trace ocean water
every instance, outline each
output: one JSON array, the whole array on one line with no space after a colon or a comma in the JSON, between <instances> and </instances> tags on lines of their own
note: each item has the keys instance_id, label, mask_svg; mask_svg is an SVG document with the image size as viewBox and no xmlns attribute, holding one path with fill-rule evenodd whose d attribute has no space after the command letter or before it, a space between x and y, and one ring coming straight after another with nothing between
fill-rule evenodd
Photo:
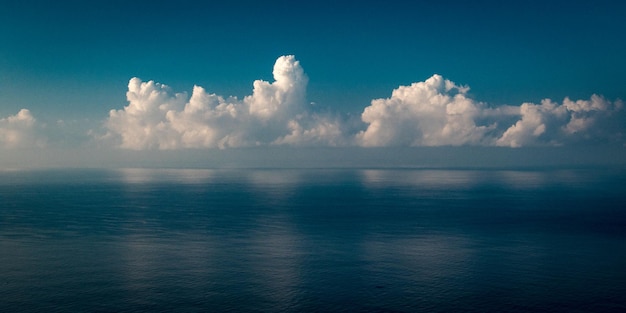
<instances>
[{"instance_id":1,"label":"ocean water","mask_svg":"<svg viewBox=\"0 0 626 313\"><path fill-rule=\"evenodd\" d=\"M5 312L311 312L626 312L626 171L585 169L573 170L404 170L169 170L127 169L103 170L0 171L0 311Z\"/></svg>"}]
</instances>

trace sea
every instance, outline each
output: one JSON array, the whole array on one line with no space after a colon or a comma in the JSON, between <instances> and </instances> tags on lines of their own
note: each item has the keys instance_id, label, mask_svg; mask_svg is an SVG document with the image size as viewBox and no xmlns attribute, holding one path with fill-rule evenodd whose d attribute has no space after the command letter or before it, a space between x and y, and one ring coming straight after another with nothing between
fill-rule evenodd
<instances>
[{"instance_id":1,"label":"sea","mask_svg":"<svg viewBox=\"0 0 626 313\"><path fill-rule=\"evenodd\" d=\"M621 168L493 169L106 169L0 170L0 312L626 312L626 170Z\"/></svg>"}]
</instances>

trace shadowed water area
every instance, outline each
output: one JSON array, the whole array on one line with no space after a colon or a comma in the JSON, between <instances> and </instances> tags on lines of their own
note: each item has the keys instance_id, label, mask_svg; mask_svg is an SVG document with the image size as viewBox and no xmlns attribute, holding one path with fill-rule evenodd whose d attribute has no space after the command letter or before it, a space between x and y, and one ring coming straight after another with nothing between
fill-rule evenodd
<instances>
[{"instance_id":1,"label":"shadowed water area","mask_svg":"<svg viewBox=\"0 0 626 313\"><path fill-rule=\"evenodd\" d=\"M0 311L51 312L215 311L282 312L318 311L331 312L380 312L453 311L476 312L620 312L626 309L626 174L623 170L224 170L166 170L132 169L120 170L0 171Z\"/></svg>"}]
</instances>

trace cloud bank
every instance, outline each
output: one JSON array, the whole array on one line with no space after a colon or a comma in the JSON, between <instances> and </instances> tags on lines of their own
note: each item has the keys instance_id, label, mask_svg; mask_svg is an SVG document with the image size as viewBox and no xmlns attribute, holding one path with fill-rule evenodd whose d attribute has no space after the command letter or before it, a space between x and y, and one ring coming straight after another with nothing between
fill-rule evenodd
<instances>
[{"instance_id":1,"label":"cloud bank","mask_svg":"<svg viewBox=\"0 0 626 313\"><path fill-rule=\"evenodd\" d=\"M436 74L424 81L396 88L389 98L373 100L363 111L358 126L344 121L338 115L313 113L306 100L307 75L294 56L281 56L275 63L273 72L274 82L258 80L253 83L252 94L241 99L209 93L200 86L195 86L190 97L183 93L175 93L167 86L151 81L145 82L136 77L130 80L127 93L128 105L120 110L111 110L104 124L105 134L99 138L122 148L138 150L153 149L165 150L187 148L221 148L270 145L306 145L384 147L389 146L497 146L514 147L570 144L579 142L594 141L624 142L623 103L619 100L613 102L594 94L589 100L572 100L566 98L560 103L545 99L538 104L504 105L495 107L472 99L469 95L469 87L457 84Z\"/></svg>"},{"instance_id":2,"label":"cloud bank","mask_svg":"<svg viewBox=\"0 0 626 313\"><path fill-rule=\"evenodd\" d=\"M16 148L36 146L42 146L45 142L36 135L36 120L28 109L21 109L17 114L4 118L0 118L0 146L6 148Z\"/></svg>"}]
</instances>

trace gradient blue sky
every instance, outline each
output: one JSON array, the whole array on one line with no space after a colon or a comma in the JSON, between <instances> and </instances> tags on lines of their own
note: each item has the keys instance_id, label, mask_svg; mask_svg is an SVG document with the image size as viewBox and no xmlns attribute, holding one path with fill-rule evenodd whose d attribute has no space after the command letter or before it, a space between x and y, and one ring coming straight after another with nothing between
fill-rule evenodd
<instances>
[{"instance_id":1,"label":"gradient blue sky","mask_svg":"<svg viewBox=\"0 0 626 313\"><path fill-rule=\"evenodd\" d=\"M190 92L195 84L211 93L242 98L251 93L253 80L272 81L271 67L280 55L295 55L309 78L307 101L315 102L319 107L344 114L359 116L372 99L391 97L391 91L399 86L423 81L436 74L471 88L468 96L489 106L518 105L524 102L538 103L546 97L560 102L563 98L588 99L593 94L603 95L607 100L626 99L624 76L626 72L626 1L381 1L359 2L315 1L308 3L288 1L0 1L0 118L6 118L26 107L39 122L51 124L60 119L81 121L75 125L77 134L92 125L101 125L112 109L121 110L125 105L129 78L135 77L167 84L176 92ZM84 141L84 135L65 134L69 140Z\"/></svg>"}]
</instances>

